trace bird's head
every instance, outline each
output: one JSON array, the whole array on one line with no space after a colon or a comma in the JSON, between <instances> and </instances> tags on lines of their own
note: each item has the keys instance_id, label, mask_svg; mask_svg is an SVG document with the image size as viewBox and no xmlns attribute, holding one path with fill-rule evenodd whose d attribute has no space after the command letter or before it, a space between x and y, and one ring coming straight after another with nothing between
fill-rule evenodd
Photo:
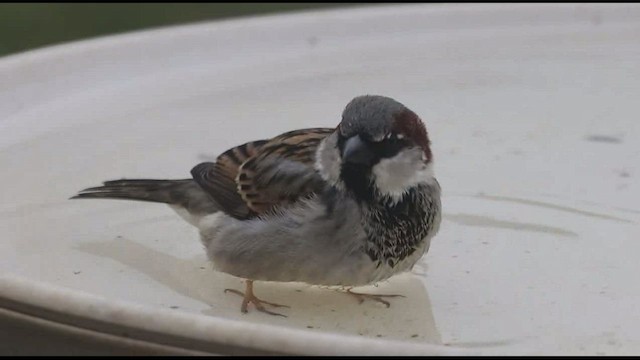
<instances>
[{"instance_id":1,"label":"bird's head","mask_svg":"<svg viewBox=\"0 0 640 360\"><path fill-rule=\"evenodd\" d=\"M316 167L324 179L336 187L350 192L360 201L368 201L380 196L388 196L398 201L411 188L434 180L430 142L425 126L419 117L412 111L399 102L384 96L365 95L353 99L343 111L342 119L335 132L324 140L318 149Z\"/></svg>"}]
</instances>

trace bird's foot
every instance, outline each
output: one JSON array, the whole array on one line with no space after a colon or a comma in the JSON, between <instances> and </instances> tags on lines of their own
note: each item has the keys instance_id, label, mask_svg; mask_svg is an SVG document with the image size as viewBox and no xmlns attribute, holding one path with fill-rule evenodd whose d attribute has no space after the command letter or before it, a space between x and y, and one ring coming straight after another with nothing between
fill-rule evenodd
<instances>
[{"instance_id":1,"label":"bird's foot","mask_svg":"<svg viewBox=\"0 0 640 360\"><path fill-rule=\"evenodd\" d=\"M238 295L243 297L243 301L241 305L241 313L248 313L248 304L251 303L255 306L258 311L266 313L271 315L278 316L287 317L286 315L280 314L266 309L263 304L266 304L275 307L284 307L289 308L289 306L285 305L268 302L260 299L255 296L253 292L253 282L247 279L246 284L246 289L245 293L234 289L225 289L224 291L225 293L230 292Z\"/></svg>"},{"instance_id":2,"label":"bird's foot","mask_svg":"<svg viewBox=\"0 0 640 360\"><path fill-rule=\"evenodd\" d=\"M347 288L346 293L355 297L361 305L365 300L365 299L369 299L383 304L388 308L390 307L390 303L382 298L389 297L404 297L406 296L395 294L382 295L380 294L369 294L359 293L351 291L352 290Z\"/></svg>"}]
</instances>

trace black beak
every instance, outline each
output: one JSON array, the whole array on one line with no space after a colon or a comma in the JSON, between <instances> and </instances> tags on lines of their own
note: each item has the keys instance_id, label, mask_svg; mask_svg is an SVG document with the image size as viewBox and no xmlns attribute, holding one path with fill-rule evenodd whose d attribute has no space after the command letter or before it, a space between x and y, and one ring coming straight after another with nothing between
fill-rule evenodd
<instances>
[{"instance_id":1,"label":"black beak","mask_svg":"<svg viewBox=\"0 0 640 360\"><path fill-rule=\"evenodd\" d=\"M373 165L374 155L373 153L366 143L361 139L359 134L348 139L345 144L343 150L342 154L343 164L349 164L369 166Z\"/></svg>"}]
</instances>

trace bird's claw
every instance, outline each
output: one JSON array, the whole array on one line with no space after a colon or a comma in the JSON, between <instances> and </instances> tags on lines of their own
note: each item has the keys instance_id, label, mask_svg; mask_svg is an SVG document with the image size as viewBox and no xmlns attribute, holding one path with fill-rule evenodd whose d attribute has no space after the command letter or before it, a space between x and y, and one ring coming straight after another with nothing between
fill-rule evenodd
<instances>
[{"instance_id":1,"label":"bird's claw","mask_svg":"<svg viewBox=\"0 0 640 360\"><path fill-rule=\"evenodd\" d=\"M385 297L405 297L404 295L394 294L383 295L379 294L367 294L354 292L349 289L345 293L352 295L358 300L359 304L361 304L366 300L364 299L368 299L384 304L388 308L390 307L390 303L382 298Z\"/></svg>"},{"instance_id":2,"label":"bird's claw","mask_svg":"<svg viewBox=\"0 0 640 360\"><path fill-rule=\"evenodd\" d=\"M279 304L265 301L258 298L253 294L252 289L248 288L248 290L246 293L233 289L225 289L224 291L225 293L230 292L243 297L243 301L241 307L241 313L248 313L248 304L252 303L258 311L271 315L275 316L288 317L282 314L270 311L265 308L263 304L266 304L275 307L284 307L289 308L288 305Z\"/></svg>"}]
</instances>

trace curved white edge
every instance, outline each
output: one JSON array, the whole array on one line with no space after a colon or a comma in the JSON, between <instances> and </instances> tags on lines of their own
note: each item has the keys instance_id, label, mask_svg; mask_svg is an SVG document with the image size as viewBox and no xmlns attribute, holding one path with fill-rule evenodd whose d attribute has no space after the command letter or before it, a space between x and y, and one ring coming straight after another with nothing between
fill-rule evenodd
<instances>
[{"instance_id":1,"label":"curved white edge","mask_svg":"<svg viewBox=\"0 0 640 360\"><path fill-rule=\"evenodd\" d=\"M157 355L162 356L171 355L192 356L211 355L211 353L164 345L92 330L49 320L6 309L0 308L0 340L0 354L12 356L57 356L62 355L75 356L80 355L99 356L106 356Z\"/></svg>"},{"instance_id":2,"label":"curved white edge","mask_svg":"<svg viewBox=\"0 0 640 360\"><path fill-rule=\"evenodd\" d=\"M0 86L0 107L4 107L5 115L21 111L35 101L43 103L57 99L56 82L68 81L70 73L90 77L97 87L101 81L130 81L131 77L113 78L113 73L102 71L118 64L128 68L137 77L145 77L166 69L180 59L191 59L205 56L221 70L237 67L254 66L256 62L266 61L274 48L293 54L308 51L308 45L304 40L316 35L329 39L350 39L373 34L408 33L418 31L438 33L446 32L454 35L458 32L481 29L503 29L533 26L565 26L569 24L589 24L594 21L619 22L636 22L640 15L640 7L636 4L415 4L329 9L273 15L248 16L217 21L162 27L92 38L45 47L0 58L0 72L3 76ZM249 49L241 47L247 39L261 39L259 46ZM195 39L212 43L214 51L203 49ZM148 67L148 57L163 55ZM175 51L166 56L166 47L170 42ZM402 17L402 21L385 21L390 17ZM14 93L10 98L4 99L3 93ZM74 56L77 62L63 61ZM122 49L135 50L123 53ZM265 56L256 57L256 52Z\"/></svg>"},{"instance_id":3,"label":"curved white edge","mask_svg":"<svg viewBox=\"0 0 640 360\"><path fill-rule=\"evenodd\" d=\"M290 329L262 324L248 325L242 322L205 316L200 316L178 311L169 311L133 303L110 300L83 292L70 290L12 275L1 275L0 280L0 307L16 312L37 316L46 320L64 321L68 325L113 335L126 333L132 339L189 349L220 354L233 353L283 354L283 349L287 349L286 354L325 355L470 355L479 353L445 346L385 340Z\"/></svg>"},{"instance_id":4,"label":"curved white edge","mask_svg":"<svg viewBox=\"0 0 640 360\"><path fill-rule=\"evenodd\" d=\"M340 21L374 19L381 16L428 16L441 18L430 25L437 29L459 29L459 23L449 23L448 18L452 16L466 16L476 20L466 24L467 28L479 25L492 25L496 27L530 25L559 25L568 20L588 20L596 14L606 13L610 21L636 21L640 15L640 6L630 3L607 4L575 3L540 3L534 4L405 4L366 6L355 6L346 8L293 11L282 14L271 14L235 17L213 21L200 21L191 23L157 27L117 34L106 35L46 46L0 57L0 70L11 67L33 66L72 54L85 53L97 50L105 50L117 46L128 46L170 37L176 39L204 31L227 31L239 28L251 28L257 31L264 31L264 28L285 27L331 20ZM557 11L550 16L545 16L551 8ZM378 24L382 26L398 26L395 24Z\"/></svg>"}]
</instances>

